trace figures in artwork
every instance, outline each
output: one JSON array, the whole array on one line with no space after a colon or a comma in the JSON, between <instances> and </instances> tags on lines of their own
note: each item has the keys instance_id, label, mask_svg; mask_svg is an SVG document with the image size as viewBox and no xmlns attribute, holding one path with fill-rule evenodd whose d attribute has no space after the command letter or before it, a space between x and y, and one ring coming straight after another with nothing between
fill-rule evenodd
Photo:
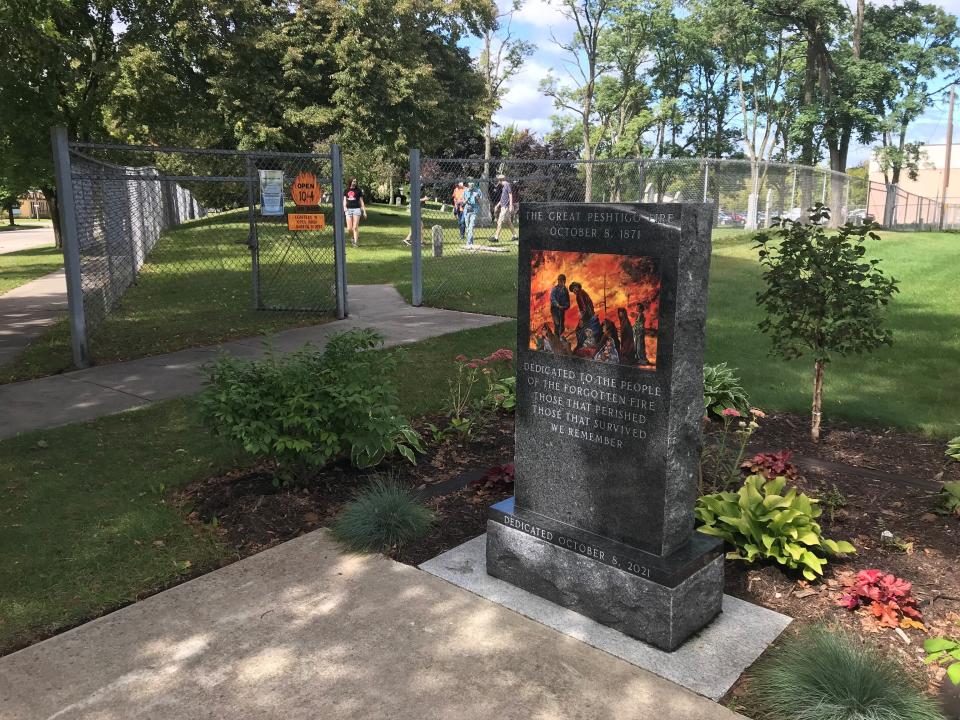
<instances>
[{"instance_id":1,"label":"figures in artwork","mask_svg":"<svg viewBox=\"0 0 960 720\"><path fill-rule=\"evenodd\" d=\"M530 323L530 348L541 352L573 356L598 362L655 369L658 340L660 297L660 276L657 258L642 256L575 252L555 250L537 250L531 254Z\"/></svg>"}]
</instances>

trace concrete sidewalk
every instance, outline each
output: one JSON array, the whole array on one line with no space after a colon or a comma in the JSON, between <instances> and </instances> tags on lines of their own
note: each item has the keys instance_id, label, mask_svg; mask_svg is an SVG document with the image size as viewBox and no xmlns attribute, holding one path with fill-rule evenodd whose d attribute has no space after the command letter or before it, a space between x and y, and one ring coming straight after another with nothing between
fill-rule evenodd
<instances>
[{"instance_id":1,"label":"concrete sidewalk","mask_svg":"<svg viewBox=\"0 0 960 720\"><path fill-rule=\"evenodd\" d=\"M344 320L211 346L101 366L45 378L0 386L0 438L99 417L157 401L193 394L201 390L204 377L201 368L213 360L221 350L238 357L260 357L267 351L267 341L274 350L284 352L296 350L308 342L321 347L331 334L351 328L374 328L384 335L388 345L414 342L452 332L505 322L506 318L408 305L392 286L384 285L349 286L349 317Z\"/></svg>"},{"instance_id":2,"label":"concrete sidewalk","mask_svg":"<svg viewBox=\"0 0 960 720\"><path fill-rule=\"evenodd\" d=\"M7 293L0 295L0 366L10 362L35 338L47 328L55 323L68 308L64 270L60 270L24 284Z\"/></svg>"},{"instance_id":3,"label":"concrete sidewalk","mask_svg":"<svg viewBox=\"0 0 960 720\"><path fill-rule=\"evenodd\" d=\"M678 686L417 569L377 556L343 555L322 529L245 559L0 660L0 720L63 719L115 720L282 719L488 720L494 718L613 720L735 720L742 717Z\"/></svg>"}]
</instances>

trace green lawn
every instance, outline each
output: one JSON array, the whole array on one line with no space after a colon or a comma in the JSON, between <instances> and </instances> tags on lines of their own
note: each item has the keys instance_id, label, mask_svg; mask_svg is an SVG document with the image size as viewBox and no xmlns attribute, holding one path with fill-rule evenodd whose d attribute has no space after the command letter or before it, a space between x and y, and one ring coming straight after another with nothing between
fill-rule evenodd
<instances>
[{"instance_id":1,"label":"green lawn","mask_svg":"<svg viewBox=\"0 0 960 720\"><path fill-rule=\"evenodd\" d=\"M29 218L25 219L17 218L15 225L10 225L4 213L0 218L1 225L0 226L0 232L7 232L25 229L47 228L52 227L52 221L48 218L39 218L41 219Z\"/></svg>"},{"instance_id":2,"label":"green lawn","mask_svg":"<svg viewBox=\"0 0 960 720\"><path fill-rule=\"evenodd\" d=\"M210 530L186 524L183 510L170 504L172 493L192 481L250 462L198 424L191 399L182 399L62 428L26 434L0 443L0 654L159 589L190 573L211 569L231 558L231 551ZM396 377L404 410L411 417L442 409L456 354L481 355L515 342L515 323L456 333L406 347Z\"/></svg>"},{"instance_id":3,"label":"green lawn","mask_svg":"<svg viewBox=\"0 0 960 720\"><path fill-rule=\"evenodd\" d=\"M27 249L9 253L0 254L0 296L26 283L50 273L54 272L63 266L63 257L61 251L53 247Z\"/></svg>"}]
</instances>

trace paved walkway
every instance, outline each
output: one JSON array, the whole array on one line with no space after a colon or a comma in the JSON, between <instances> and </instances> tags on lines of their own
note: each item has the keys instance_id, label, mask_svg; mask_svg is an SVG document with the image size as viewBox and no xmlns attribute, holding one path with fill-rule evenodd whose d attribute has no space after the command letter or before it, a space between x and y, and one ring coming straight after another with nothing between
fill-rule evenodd
<instances>
[{"instance_id":1,"label":"paved walkway","mask_svg":"<svg viewBox=\"0 0 960 720\"><path fill-rule=\"evenodd\" d=\"M343 555L321 530L223 568L0 660L0 720L101 720L298 719L485 720L505 718L582 720L735 720L742 717L678 686L421 571L378 556Z\"/></svg>"},{"instance_id":2,"label":"paved walkway","mask_svg":"<svg viewBox=\"0 0 960 720\"><path fill-rule=\"evenodd\" d=\"M64 270L60 270L24 284L7 293L0 295L0 366L10 362L35 338L57 321L68 308Z\"/></svg>"},{"instance_id":3,"label":"paved walkway","mask_svg":"<svg viewBox=\"0 0 960 720\"><path fill-rule=\"evenodd\" d=\"M55 247L55 239L52 226L41 228L33 228L0 232L0 254L4 254L29 249L41 247Z\"/></svg>"},{"instance_id":4,"label":"paved walkway","mask_svg":"<svg viewBox=\"0 0 960 720\"><path fill-rule=\"evenodd\" d=\"M266 340L277 351L292 351L310 342L321 347L332 333L351 328L375 328L383 334L390 345L419 341L447 333L504 322L505 318L408 305L392 286L384 285L349 286L349 318L317 326L283 331L268 337L261 336L210 347L193 349L126 362L100 366L45 378L0 386L0 438L99 417L150 403L196 393L203 387L202 365L214 360L219 350L241 357L260 357L266 352Z\"/></svg>"}]
</instances>

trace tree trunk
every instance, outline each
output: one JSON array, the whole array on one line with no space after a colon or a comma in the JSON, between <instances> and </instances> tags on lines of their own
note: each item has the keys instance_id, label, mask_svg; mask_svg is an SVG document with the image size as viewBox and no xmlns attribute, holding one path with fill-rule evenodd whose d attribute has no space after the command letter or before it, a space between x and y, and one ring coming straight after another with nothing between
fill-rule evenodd
<instances>
[{"instance_id":1,"label":"tree trunk","mask_svg":"<svg viewBox=\"0 0 960 720\"><path fill-rule=\"evenodd\" d=\"M16 225L14 216L13 211L14 208L12 204L7 208L9 222L9 226L14 227Z\"/></svg>"},{"instance_id":2,"label":"tree trunk","mask_svg":"<svg viewBox=\"0 0 960 720\"><path fill-rule=\"evenodd\" d=\"M824 363L822 360L816 360L815 365L812 411L811 438L813 442L818 442L820 438L821 422L822 393L823 385Z\"/></svg>"},{"instance_id":3,"label":"tree trunk","mask_svg":"<svg viewBox=\"0 0 960 720\"><path fill-rule=\"evenodd\" d=\"M803 88L803 104L806 109L813 105L816 80L816 55L812 40L807 40ZM813 173L808 169L803 172L801 180L800 205L800 223L808 223L807 214L813 203ZM809 167L814 165L814 127L808 123L808 127L804 128L801 147L800 164Z\"/></svg>"},{"instance_id":4,"label":"tree trunk","mask_svg":"<svg viewBox=\"0 0 960 720\"><path fill-rule=\"evenodd\" d=\"M60 223L59 209L55 187L42 187L41 190L47 201L55 237L55 247L62 248L63 246Z\"/></svg>"},{"instance_id":5,"label":"tree trunk","mask_svg":"<svg viewBox=\"0 0 960 720\"><path fill-rule=\"evenodd\" d=\"M592 160L592 155L590 143L590 134L589 117L585 114L582 121L583 141L584 143L583 152L585 176L584 195L584 202L588 203L592 201L593 169Z\"/></svg>"}]
</instances>

